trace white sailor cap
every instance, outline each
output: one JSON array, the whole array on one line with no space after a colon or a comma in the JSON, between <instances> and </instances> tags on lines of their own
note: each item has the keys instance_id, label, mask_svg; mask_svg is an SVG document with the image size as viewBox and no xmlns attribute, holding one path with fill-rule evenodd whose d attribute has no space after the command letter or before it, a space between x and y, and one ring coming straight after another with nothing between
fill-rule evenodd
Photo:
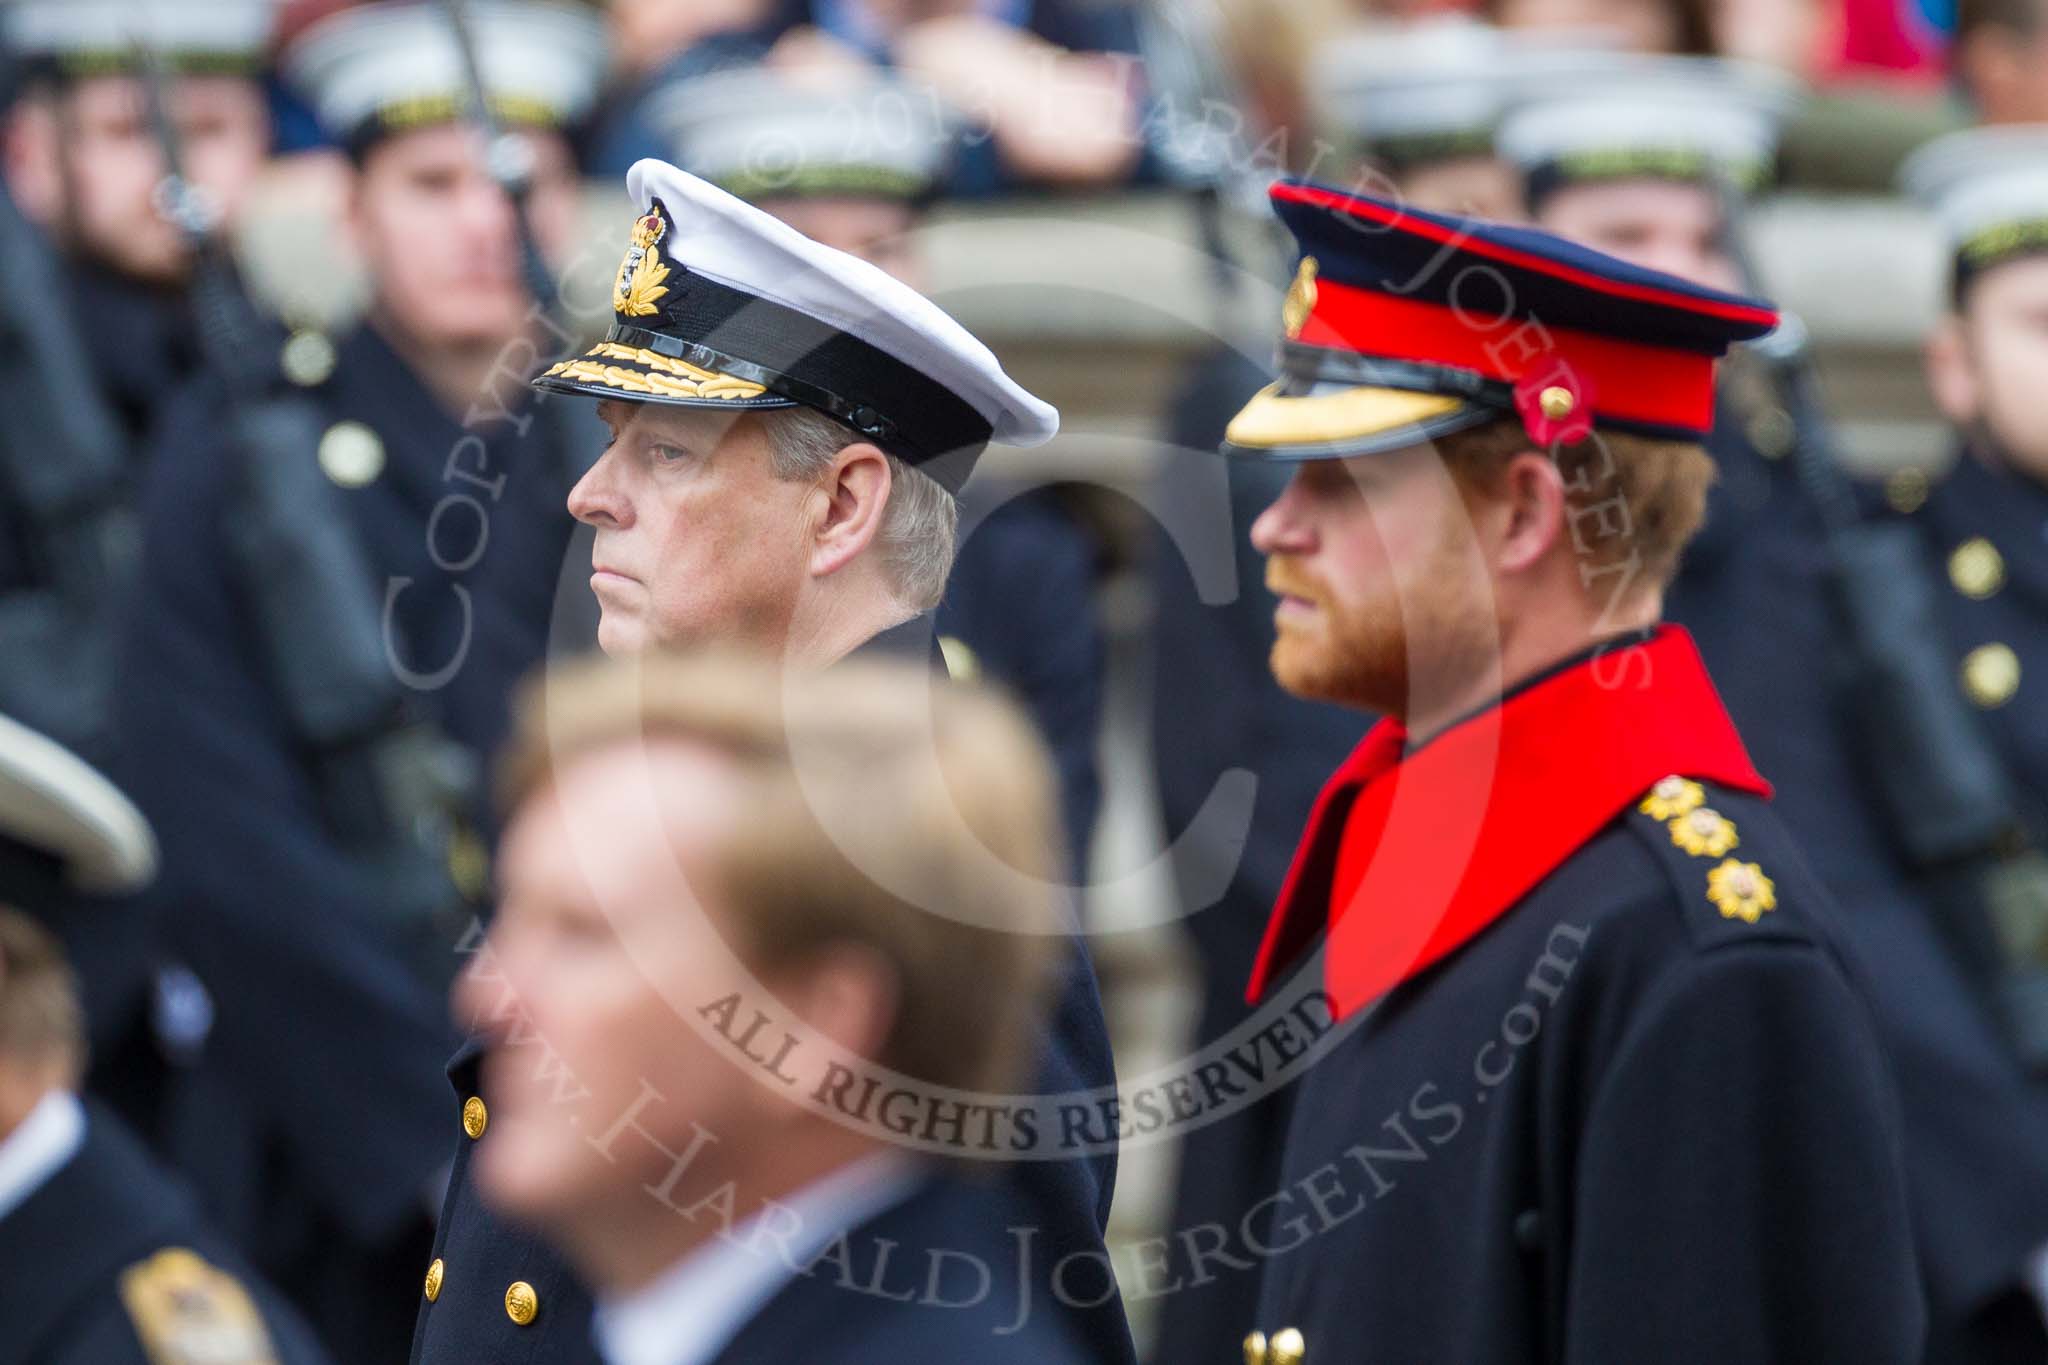
<instances>
[{"instance_id":1,"label":"white sailor cap","mask_svg":"<svg viewBox=\"0 0 2048 1365\"><path fill-rule=\"evenodd\" d=\"M137 71L144 50L152 53L172 70L193 73L254 74L262 68L276 19L276 0L8 0L0 17L8 50L32 65L72 77Z\"/></svg>"},{"instance_id":2,"label":"white sailor cap","mask_svg":"<svg viewBox=\"0 0 2048 1365\"><path fill-rule=\"evenodd\" d=\"M0 716L0 838L58 860L68 886L83 893L110 894L138 889L155 875L158 850L149 824L127 797L100 773L62 745L4 716Z\"/></svg>"},{"instance_id":3,"label":"white sailor cap","mask_svg":"<svg viewBox=\"0 0 2048 1365\"><path fill-rule=\"evenodd\" d=\"M1499 127L1498 150L1526 172L1531 204L1562 184L1646 177L1731 184L1746 191L1758 188L1769 179L1782 124L1800 100L1798 83L1774 68L1726 59L1613 53L1562 53L1524 62L1517 74L1518 87Z\"/></svg>"},{"instance_id":4,"label":"white sailor cap","mask_svg":"<svg viewBox=\"0 0 2048 1365\"><path fill-rule=\"evenodd\" d=\"M286 81L311 104L325 132L343 144L359 148L383 135L462 118L469 101L467 67L446 7L423 0L382 0L346 7L310 25L287 41L280 63ZM607 63L606 35L601 19L586 6L537 0L484 0L466 5L463 13L476 50L477 64L493 114L508 123L541 128L560 127L578 122L596 102Z\"/></svg>"},{"instance_id":5,"label":"white sailor cap","mask_svg":"<svg viewBox=\"0 0 2048 1365\"><path fill-rule=\"evenodd\" d=\"M841 196L917 201L930 195L950 165L962 141L959 117L931 88L876 72L789 73L750 65L681 80L657 93L642 109L675 164L741 198Z\"/></svg>"},{"instance_id":6,"label":"white sailor cap","mask_svg":"<svg viewBox=\"0 0 2048 1365\"><path fill-rule=\"evenodd\" d=\"M1310 69L1309 88L1322 119L1380 159L1399 166L1489 152L1507 92L1501 69L1509 43L1500 30L1463 16L1444 15L1402 23L1371 23L1319 47Z\"/></svg>"},{"instance_id":7,"label":"white sailor cap","mask_svg":"<svg viewBox=\"0 0 2048 1365\"><path fill-rule=\"evenodd\" d=\"M650 158L631 167L626 186L638 215L613 289L614 322L606 337L582 357L556 364L534 381L539 388L622 400L730 410L808 407L824 413L957 492L984 444L1040 445L1057 433L1058 412L1011 380L989 349L934 303L874 265L815 242L771 215L676 167Z\"/></svg>"},{"instance_id":8,"label":"white sailor cap","mask_svg":"<svg viewBox=\"0 0 2048 1365\"><path fill-rule=\"evenodd\" d=\"M1943 136L1917 149L1902 165L1899 180L1902 190L1932 213L1953 253L1958 289L1977 272L2019 256L2048 251L2048 124L2015 124L1970 129Z\"/></svg>"}]
</instances>

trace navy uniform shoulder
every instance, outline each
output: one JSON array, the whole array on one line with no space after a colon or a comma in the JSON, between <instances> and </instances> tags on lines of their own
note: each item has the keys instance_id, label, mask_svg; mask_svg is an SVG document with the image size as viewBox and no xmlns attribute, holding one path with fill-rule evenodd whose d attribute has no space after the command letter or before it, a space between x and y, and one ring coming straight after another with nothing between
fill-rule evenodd
<instances>
[{"instance_id":1,"label":"navy uniform shoulder","mask_svg":"<svg viewBox=\"0 0 2048 1365\"><path fill-rule=\"evenodd\" d=\"M151 1365L166 1361L203 1360L224 1365L326 1365L326 1357L303 1324L271 1289L246 1276L236 1256L203 1223L190 1193L159 1166L103 1111L93 1110L79 1151L0 1225L0 1272L9 1284L9 1331L0 1342L0 1362L33 1361L40 1365Z\"/></svg>"},{"instance_id":2,"label":"navy uniform shoulder","mask_svg":"<svg viewBox=\"0 0 2048 1365\"><path fill-rule=\"evenodd\" d=\"M1820 942L1825 936L1820 925L1821 899L1791 838L1763 798L1673 774L1657 782L1628 812L1624 824L1662 866L1686 933L1696 946L1777 941Z\"/></svg>"}]
</instances>

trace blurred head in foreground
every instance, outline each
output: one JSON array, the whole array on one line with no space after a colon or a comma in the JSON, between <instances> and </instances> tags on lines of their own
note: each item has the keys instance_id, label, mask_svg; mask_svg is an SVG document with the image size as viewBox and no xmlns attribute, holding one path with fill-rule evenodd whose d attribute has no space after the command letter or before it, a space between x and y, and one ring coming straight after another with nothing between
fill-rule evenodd
<instances>
[{"instance_id":1,"label":"blurred head in foreground","mask_svg":"<svg viewBox=\"0 0 2048 1365\"><path fill-rule=\"evenodd\" d=\"M849 1075L881 1067L916 1088L1003 1092L1016 1076L1022 1038L1042 996L1046 936L1060 926L1050 879L1059 864L1050 766L1024 720L1006 703L969 687L933 686L922 666L856 660L822 674L787 673L752 655L650 656L563 671L528 691L505 773L511 813L499 863L501 908L476 967L456 989L457 1016L498 1033L485 1075L492 1120L476 1166L485 1197L548 1230L598 1287L630 1286L708 1239L716 1221L679 1219L673 1207L721 1200L727 1222L812 1184L916 1132L915 1098L856 1122L843 1102Z\"/></svg>"}]
</instances>

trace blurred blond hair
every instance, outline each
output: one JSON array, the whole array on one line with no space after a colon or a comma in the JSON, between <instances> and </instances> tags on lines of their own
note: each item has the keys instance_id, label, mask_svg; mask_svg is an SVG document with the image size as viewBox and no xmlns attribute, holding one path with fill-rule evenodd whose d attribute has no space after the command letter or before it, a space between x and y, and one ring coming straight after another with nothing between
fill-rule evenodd
<instances>
[{"instance_id":1,"label":"blurred blond hair","mask_svg":"<svg viewBox=\"0 0 2048 1365\"><path fill-rule=\"evenodd\" d=\"M874 952L896 975L896 1010L886 1043L874 1061L928 1084L996 1093L1016 1082L1027 1030L1046 994L1054 937L1064 926L1063 867L1052 765L1017 706L989 690L935 679L927 666L896 660L850 660L817 674L786 671L770 659L729 650L584 662L556 668L522 690L514 736L499 772L501 799L509 809L535 796L581 756L624 744L681 743L707 748L731 765L738 809L710 873L736 951L760 974L795 969L839 946ZM1021 876L989 875L991 857Z\"/></svg>"}]
</instances>

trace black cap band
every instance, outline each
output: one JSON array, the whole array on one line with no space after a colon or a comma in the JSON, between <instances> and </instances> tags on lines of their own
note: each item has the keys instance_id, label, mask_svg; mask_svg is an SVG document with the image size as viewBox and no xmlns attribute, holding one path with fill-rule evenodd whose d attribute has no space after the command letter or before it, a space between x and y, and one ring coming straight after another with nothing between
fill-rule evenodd
<instances>
[{"instance_id":1,"label":"black cap band","mask_svg":"<svg viewBox=\"0 0 2048 1365\"><path fill-rule=\"evenodd\" d=\"M969 451L977 456L993 435L992 425L979 411L921 371L861 339L812 316L678 268L672 301L662 311L660 331L614 322L610 338L762 385L773 393L819 411L914 466Z\"/></svg>"}]
</instances>

